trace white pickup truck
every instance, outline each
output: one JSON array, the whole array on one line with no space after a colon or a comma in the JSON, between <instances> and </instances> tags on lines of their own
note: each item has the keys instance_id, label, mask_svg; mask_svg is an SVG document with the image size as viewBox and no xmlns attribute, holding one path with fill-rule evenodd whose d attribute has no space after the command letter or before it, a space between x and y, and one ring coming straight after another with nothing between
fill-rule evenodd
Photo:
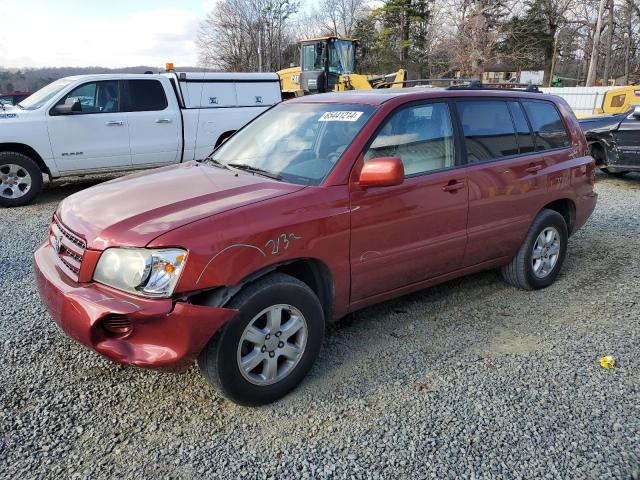
<instances>
[{"instance_id":1,"label":"white pickup truck","mask_svg":"<svg viewBox=\"0 0 640 480\"><path fill-rule=\"evenodd\" d=\"M281 99L279 76L274 73L230 73L168 72L161 74L105 74L68 77L53 82L14 106L0 106L0 206L10 207L27 204L42 190L43 172L50 178L91 173L140 169L205 158L219 144L252 119Z\"/></svg>"}]
</instances>

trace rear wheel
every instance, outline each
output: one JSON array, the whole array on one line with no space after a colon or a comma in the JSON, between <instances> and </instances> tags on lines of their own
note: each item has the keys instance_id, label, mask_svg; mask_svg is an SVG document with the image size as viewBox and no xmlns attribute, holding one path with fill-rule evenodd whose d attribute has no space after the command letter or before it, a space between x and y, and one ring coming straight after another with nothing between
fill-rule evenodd
<instances>
[{"instance_id":1,"label":"rear wheel","mask_svg":"<svg viewBox=\"0 0 640 480\"><path fill-rule=\"evenodd\" d=\"M312 290L304 283L291 276L281 273L273 273L248 286L229 302L226 307L240 310L239 315L232 320L212 339L199 356L198 363L205 378L231 400L244 405L258 405L272 402L282 397L295 388L306 375L314 363L320 350L324 332L324 316L320 302Z\"/></svg>"},{"instance_id":2,"label":"rear wheel","mask_svg":"<svg viewBox=\"0 0 640 480\"><path fill-rule=\"evenodd\" d=\"M29 203L38 195L42 188L43 180L41 171L37 164L29 157L23 154L15 152L0 152L0 206L5 207L14 207L24 205Z\"/></svg>"},{"instance_id":3,"label":"rear wheel","mask_svg":"<svg viewBox=\"0 0 640 480\"><path fill-rule=\"evenodd\" d=\"M548 209L543 209L535 218L522 245L510 263L502 268L502 277L509 283L517 287L528 290L538 289L547 287L555 281L565 258L568 238L568 230L565 220L558 212Z\"/></svg>"}]
</instances>

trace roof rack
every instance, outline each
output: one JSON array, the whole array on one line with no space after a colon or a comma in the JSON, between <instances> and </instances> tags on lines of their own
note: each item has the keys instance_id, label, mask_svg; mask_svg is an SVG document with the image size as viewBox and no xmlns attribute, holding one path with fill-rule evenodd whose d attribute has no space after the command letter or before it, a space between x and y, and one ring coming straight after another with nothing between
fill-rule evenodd
<instances>
[{"instance_id":1,"label":"roof rack","mask_svg":"<svg viewBox=\"0 0 640 480\"><path fill-rule=\"evenodd\" d=\"M537 87L539 86L533 84L529 84L524 88L515 88L507 85L495 87L490 85L484 85L481 81L477 80L472 80L466 85L452 85L446 88L449 90L483 90L506 91L522 91L534 93L544 93Z\"/></svg>"},{"instance_id":2,"label":"roof rack","mask_svg":"<svg viewBox=\"0 0 640 480\"><path fill-rule=\"evenodd\" d=\"M470 82L474 80L463 78L427 78L425 79L418 79L406 80L391 82L385 82L378 85L374 88L387 88L393 85L413 86L427 86L436 87L451 86L463 82Z\"/></svg>"}]
</instances>

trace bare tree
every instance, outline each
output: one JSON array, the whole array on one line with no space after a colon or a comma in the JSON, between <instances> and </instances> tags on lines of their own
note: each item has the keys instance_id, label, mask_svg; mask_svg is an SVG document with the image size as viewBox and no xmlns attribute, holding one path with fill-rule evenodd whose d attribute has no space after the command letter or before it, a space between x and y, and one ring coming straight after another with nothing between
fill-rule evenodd
<instances>
[{"instance_id":1,"label":"bare tree","mask_svg":"<svg viewBox=\"0 0 640 480\"><path fill-rule=\"evenodd\" d=\"M598 13L593 41L593 45L590 63L586 81L586 86L592 86L594 85L597 73L598 53L601 31L602 20L604 8L607 0L600 0L599 3Z\"/></svg>"},{"instance_id":2,"label":"bare tree","mask_svg":"<svg viewBox=\"0 0 640 480\"><path fill-rule=\"evenodd\" d=\"M316 17L323 33L341 37L352 37L356 24L367 12L364 0L324 0L320 5L316 13Z\"/></svg>"}]
</instances>

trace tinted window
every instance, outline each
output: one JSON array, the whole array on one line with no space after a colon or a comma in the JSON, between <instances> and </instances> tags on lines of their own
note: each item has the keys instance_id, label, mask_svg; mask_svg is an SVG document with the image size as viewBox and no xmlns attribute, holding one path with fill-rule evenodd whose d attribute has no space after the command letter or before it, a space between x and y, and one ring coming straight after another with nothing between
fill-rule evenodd
<instances>
[{"instance_id":1,"label":"tinted window","mask_svg":"<svg viewBox=\"0 0 640 480\"><path fill-rule=\"evenodd\" d=\"M448 106L444 103L434 103L404 108L392 114L375 137L365 155L365 161L373 158L391 156L399 157L403 162L406 176L454 166L454 149L452 127Z\"/></svg>"},{"instance_id":2,"label":"tinted window","mask_svg":"<svg viewBox=\"0 0 640 480\"><path fill-rule=\"evenodd\" d=\"M464 101L456 103L465 138L468 163L479 162L512 155L519 153L513 124L505 101Z\"/></svg>"},{"instance_id":3,"label":"tinted window","mask_svg":"<svg viewBox=\"0 0 640 480\"><path fill-rule=\"evenodd\" d=\"M59 101L58 104L64 104L67 99L72 98L78 99L81 105L82 111L77 113L112 113L120 111L120 98L119 94L118 81L101 81L97 82L92 82L81 85L73 90Z\"/></svg>"},{"instance_id":4,"label":"tinted window","mask_svg":"<svg viewBox=\"0 0 640 480\"><path fill-rule=\"evenodd\" d=\"M160 82L156 80L128 80L129 104L128 111L155 111L164 110L168 105L166 96L163 88Z\"/></svg>"},{"instance_id":5,"label":"tinted window","mask_svg":"<svg viewBox=\"0 0 640 480\"><path fill-rule=\"evenodd\" d=\"M525 101L522 102L532 127L536 141L536 148L538 151L569 146L568 136L560 116L554 105L548 102L544 102Z\"/></svg>"},{"instance_id":6,"label":"tinted window","mask_svg":"<svg viewBox=\"0 0 640 480\"><path fill-rule=\"evenodd\" d=\"M520 153L526 153L535 151L533 138L527 121L521 106L518 102L509 102L508 104L510 109L516 130Z\"/></svg>"}]
</instances>

